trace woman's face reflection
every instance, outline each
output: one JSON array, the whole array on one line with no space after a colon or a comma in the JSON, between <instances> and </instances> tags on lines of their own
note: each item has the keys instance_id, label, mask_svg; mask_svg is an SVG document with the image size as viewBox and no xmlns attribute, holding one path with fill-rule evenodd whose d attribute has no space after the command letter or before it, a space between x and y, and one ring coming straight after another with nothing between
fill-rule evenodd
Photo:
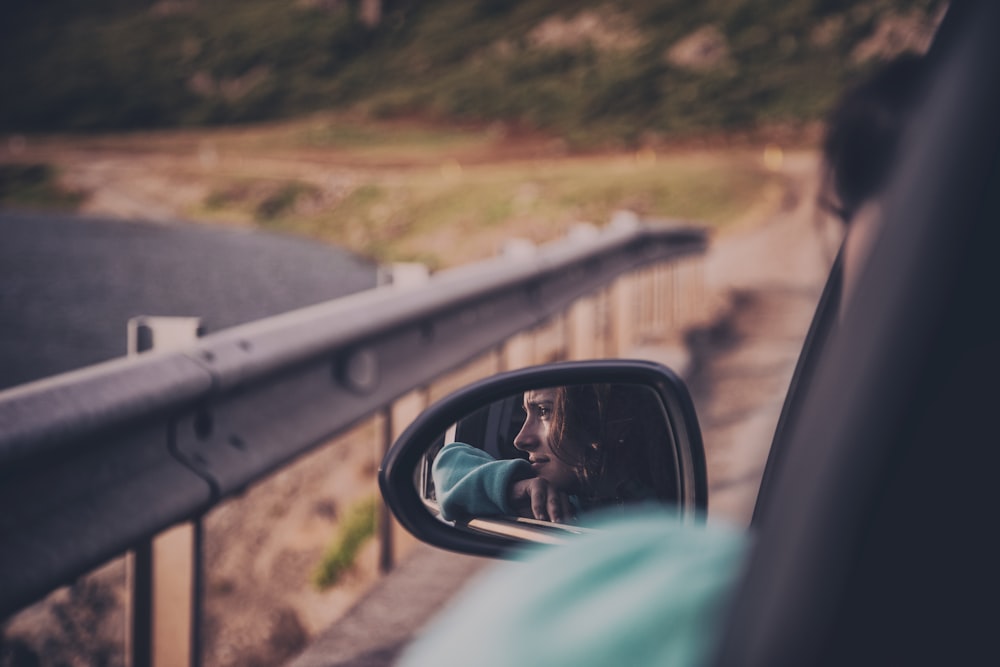
<instances>
[{"instance_id":1,"label":"woman's face reflection","mask_svg":"<svg viewBox=\"0 0 1000 667\"><path fill-rule=\"evenodd\" d=\"M528 459L536 475L561 490L567 492L574 492L578 484L578 477L573 467L563 461L554 453L553 444L558 432L556 426L561 416L555 415L557 390L550 388L524 392L523 405L527 415L524 424L514 440L514 447L528 454ZM572 443L562 443L566 445L572 447Z\"/></svg>"}]
</instances>

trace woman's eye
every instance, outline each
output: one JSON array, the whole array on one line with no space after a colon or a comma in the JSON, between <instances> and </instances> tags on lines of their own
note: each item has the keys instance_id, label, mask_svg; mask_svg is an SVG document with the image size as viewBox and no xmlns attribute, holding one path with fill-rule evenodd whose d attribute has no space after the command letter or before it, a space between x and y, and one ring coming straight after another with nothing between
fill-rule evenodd
<instances>
[{"instance_id":1,"label":"woman's eye","mask_svg":"<svg viewBox=\"0 0 1000 667\"><path fill-rule=\"evenodd\" d=\"M543 406L539 406L537 411L540 418L548 418L551 414L551 409L547 407Z\"/></svg>"}]
</instances>

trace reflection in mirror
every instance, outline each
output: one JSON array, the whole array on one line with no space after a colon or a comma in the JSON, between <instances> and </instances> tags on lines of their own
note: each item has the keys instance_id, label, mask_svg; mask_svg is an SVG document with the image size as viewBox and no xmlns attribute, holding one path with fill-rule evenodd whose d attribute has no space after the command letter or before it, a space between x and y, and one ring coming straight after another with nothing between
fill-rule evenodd
<instances>
[{"instance_id":1,"label":"reflection in mirror","mask_svg":"<svg viewBox=\"0 0 1000 667\"><path fill-rule=\"evenodd\" d=\"M645 385L602 383L540 388L513 395L485 406L457 421L427 452L417 482L425 502L445 521L463 522L476 517L506 517L579 526L581 516L593 510L648 502L679 503L677 454L668 417L657 394Z\"/></svg>"}]
</instances>

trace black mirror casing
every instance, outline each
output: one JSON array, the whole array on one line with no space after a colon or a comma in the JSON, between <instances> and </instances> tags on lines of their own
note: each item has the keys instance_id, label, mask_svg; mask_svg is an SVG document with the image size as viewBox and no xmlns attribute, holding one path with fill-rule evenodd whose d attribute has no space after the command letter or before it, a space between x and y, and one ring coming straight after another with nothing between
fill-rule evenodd
<instances>
[{"instance_id":1,"label":"black mirror casing","mask_svg":"<svg viewBox=\"0 0 1000 667\"><path fill-rule=\"evenodd\" d=\"M378 473L379 485L385 502L402 525L416 537L437 547L468 554L493 557L502 556L525 541L508 536L484 534L467 531L439 520L425 505L414 482L415 474L429 445L458 420L493 402L507 398L513 394L548 386L600 383L627 383L645 386L654 392L662 403L670 424L678 467L680 509L691 516L704 517L707 508L708 488L704 448L694 407L685 384L675 373L660 364L639 360L595 360L576 362L564 362L531 367L496 375L464 387L424 411L404 432L386 454Z\"/></svg>"}]
</instances>

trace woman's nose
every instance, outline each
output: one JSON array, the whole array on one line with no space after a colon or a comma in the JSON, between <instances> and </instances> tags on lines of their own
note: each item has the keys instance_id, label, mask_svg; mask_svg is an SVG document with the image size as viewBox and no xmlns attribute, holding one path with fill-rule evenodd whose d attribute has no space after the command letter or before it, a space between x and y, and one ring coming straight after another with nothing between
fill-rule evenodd
<instances>
[{"instance_id":1,"label":"woman's nose","mask_svg":"<svg viewBox=\"0 0 1000 667\"><path fill-rule=\"evenodd\" d=\"M533 430L529 427L529 423L527 421L516 436L513 443L516 448L522 451L531 451L537 447L537 438L534 437Z\"/></svg>"}]
</instances>

